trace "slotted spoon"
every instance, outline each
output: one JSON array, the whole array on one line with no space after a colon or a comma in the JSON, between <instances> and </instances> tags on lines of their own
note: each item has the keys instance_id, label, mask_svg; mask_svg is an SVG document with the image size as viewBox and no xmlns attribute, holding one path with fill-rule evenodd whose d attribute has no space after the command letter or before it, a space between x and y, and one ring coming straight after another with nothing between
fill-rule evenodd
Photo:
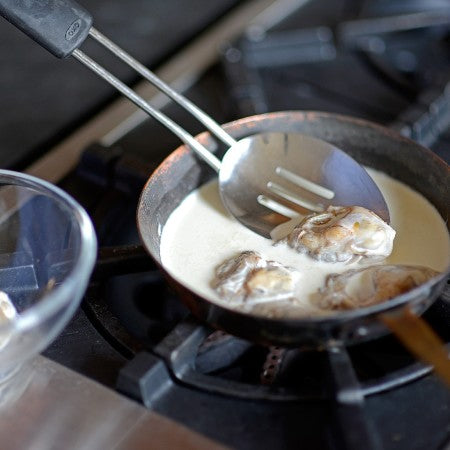
<instances>
[{"instance_id":1,"label":"slotted spoon","mask_svg":"<svg viewBox=\"0 0 450 450\"><path fill-rule=\"evenodd\" d=\"M372 210L388 223L389 217L388 208L380 191L363 167L345 153L327 142L299 134L283 132L253 135L238 141L223 130L215 121L186 98L175 91L144 66L94 28L91 15L77 3L70 0L30 2L3 0L0 4L0 14L56 56L62 58L71 55L113 86L143 110L167 127L218 173L220 194L224 205L235 218L252 230L268 238L273 228L284 220L308 211L322 211L329 205L359 205ZM164 114L156 109L126 85L78 48L88 36L94 39L135 70L142 76L197 118L206 128L229 148L221 162L210 150L200 144L194 137Z\"/></svg>"}]
</instances>

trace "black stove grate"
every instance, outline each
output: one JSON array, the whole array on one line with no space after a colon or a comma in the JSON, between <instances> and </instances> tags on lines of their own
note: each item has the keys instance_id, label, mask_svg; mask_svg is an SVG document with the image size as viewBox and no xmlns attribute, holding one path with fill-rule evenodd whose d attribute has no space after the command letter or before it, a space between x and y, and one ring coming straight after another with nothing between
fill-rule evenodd
<instances>
[{"instance_id":1,"label":"black stove grate","mask_svg":"<svg viewBox=\"0 0 450 450\"><path fill-rule=\"evenodd\" d=\"M118 283L111 292L100 275L89 291L94 288L97 294L104 292L104 297L87 296L84 308L101 333L130 361L120 370L117 382L118 390L151 408L155 408L179 386L210 395L254 402L322 404L333 410L331 421L344 448L356 449L362 446L372 449L381 448L380 437L372 420L366 413L366 398L406 385L430 373L431 368L414 360L393 337L389 336L348 348L338 346L322 352L300 349L266 348L203 326L191 317L169 290L157 269L150 264L150 271L142 272L142 264L147 264L140 248L134 246L115 252L111 264L125 268L125 273L112 278ZM450 343L450 305L439 299L426 313L425 317L446 341ZM122 277L132 277L135 285L127 279L122 290L119 286ZM358 429L357 433L342 430ZM111 302L114 297L121 303ZM108 263L103 260L100 267ZM271 373L269 380L264 376ZM143 309L141 298L145 299Z\"/></svg>"}]
</instances>

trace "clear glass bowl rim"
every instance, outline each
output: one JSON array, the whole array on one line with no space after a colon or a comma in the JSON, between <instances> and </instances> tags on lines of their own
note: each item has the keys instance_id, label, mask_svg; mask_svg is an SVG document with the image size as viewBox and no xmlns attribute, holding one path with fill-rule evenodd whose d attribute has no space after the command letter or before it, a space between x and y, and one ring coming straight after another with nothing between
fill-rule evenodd
<instances>
[{"instance_id":1,"label":"clear glass bowl rim","mask_svg":"<svg viewBox=\"0 0 450 450\"><path fill-rule=\"evenodd\" d=\"M48 293L38 302L19 314L13 320L0 324L0 332L7 332L12 328L24 330L29 329L43 322L49 317L71 303L74 292L80 289L80 284L84 287L87 283L95 264L97 252L97 240L93 225L87 213L81 205L62 189L47 181L25 173L8 170L0 169L0 183L34 189L43 194L51 197L64 204L72 213L80 233L80 245L79 254L74 266L68 274L64 282Z\"/></svg>"}]
</instances>

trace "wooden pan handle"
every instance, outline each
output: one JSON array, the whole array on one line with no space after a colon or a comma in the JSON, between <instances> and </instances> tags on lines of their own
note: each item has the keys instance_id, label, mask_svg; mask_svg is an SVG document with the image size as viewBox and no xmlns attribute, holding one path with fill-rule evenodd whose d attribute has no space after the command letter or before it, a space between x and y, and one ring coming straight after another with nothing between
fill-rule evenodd
<instances>
[{"instance_id":1,"label":"wooden pan handle","mask_svg":"<svg viewBox=\"0 0 450 450\"><path fill-rule=\"evenodd\" d=\"M412 312L409 307L405 307L399 315L381 315L380 318L383 322L403 344L411 353L424 362L433 366L436 374L450 387L450 362L449 355L444 343L429 325L426 321Z\"/></svg>"}]
</instances>

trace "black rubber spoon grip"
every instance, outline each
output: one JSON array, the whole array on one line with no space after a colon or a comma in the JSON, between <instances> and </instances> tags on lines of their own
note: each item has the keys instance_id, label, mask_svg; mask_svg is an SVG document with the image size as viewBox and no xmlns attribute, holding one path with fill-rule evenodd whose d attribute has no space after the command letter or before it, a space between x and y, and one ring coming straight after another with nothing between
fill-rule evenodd
<instances>
[{"instance_id":1,"label":"black rubber spoon grip","mask_svg":"<svg viewBox=\"0 0 450 450\"><path fill-rule=\"evenodd\" d=\"M0 14L11 23L57 57L62 58L69 56L75 49L79 47L86 38L92 25L92 16L82 7L74 1L68 0L0 0Z\"/></svg>"}]
</instances>

